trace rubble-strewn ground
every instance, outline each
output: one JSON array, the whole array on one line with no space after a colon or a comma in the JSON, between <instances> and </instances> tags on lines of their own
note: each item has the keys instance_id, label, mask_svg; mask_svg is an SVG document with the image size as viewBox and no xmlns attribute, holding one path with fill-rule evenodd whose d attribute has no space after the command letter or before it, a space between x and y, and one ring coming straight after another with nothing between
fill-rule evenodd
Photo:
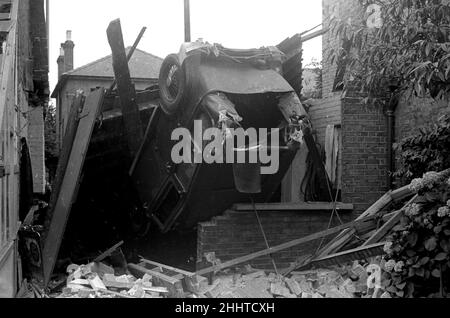
<instances>
[{"instance_id":1,"label":"rubble-strewn ground","mask_svg":"<svg viewBox=\"0 0 450 318\"><path fill-rule=\"evenodd\" d=\"M368 272L372 267L366 262L355 262L346 266L324 269L292 272L286 277L270 272L254 269L249 266L243 268L231 270L229 269L215 274L210 282L206 277L196 276L182 279L183 292L184 298L356 298L389 297L388 294L376 289ZM148 274L138 278L129 274L117 276L113 268L103 263L91 263L86 265L69 265L68 270L68 275L65 280L53 281L51 285L60 285L59 291L48 295L52 298L168 298L175 297L171 289L161 285L161 280L155 278ZM371 263L378 264L374 258Z\"/></svg>"}]
</instances>

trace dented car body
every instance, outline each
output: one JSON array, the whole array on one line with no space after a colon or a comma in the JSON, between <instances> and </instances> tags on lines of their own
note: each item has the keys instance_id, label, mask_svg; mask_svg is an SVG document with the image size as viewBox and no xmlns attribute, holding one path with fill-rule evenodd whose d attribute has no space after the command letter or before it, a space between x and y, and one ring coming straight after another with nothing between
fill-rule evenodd
<instances>
[{"instance_id":1,"label":"dented car body","mask_svg":"<svg viewBox=\"0 0 450 318\"><path fill-rule=\"evenodd\" d=\"M243 51L228 51L225 57L220 54L207 52L202 47L194 50L178 64L176 72L183 72L184 96L177 105L165 105L163 99L160 109L155 109L142 150L132 172L142 204L146 207L146 214L165 232L176 226L181 227L192 227L200 222L222 213L234 203L249 201L249 194L258 202L266 202L276 191L298 150L298 141L292 139L292 131L302 131L293 124L306 117L306 113L293 89L277 70L269 65L278 65L272 55L265 57L269 62L260 67L252 65L265 50ZM258 164L186 162L179 164L174 164L170 154L176 141L171 138L172 131L183 126L194 136L195 122L201 122L203 132L213 126L222 129L226 133L227 128L257 128L276 129L281 133L276 146L279 153L277 173L260 175ZM255 57L242 62L229 56L231 52L238 56L253 53ZM160 75L165 80L164 69ZM205 145L196 145L201 149ZM164 90L163 83L159 90Z\"/></svg>"}]
</instances>

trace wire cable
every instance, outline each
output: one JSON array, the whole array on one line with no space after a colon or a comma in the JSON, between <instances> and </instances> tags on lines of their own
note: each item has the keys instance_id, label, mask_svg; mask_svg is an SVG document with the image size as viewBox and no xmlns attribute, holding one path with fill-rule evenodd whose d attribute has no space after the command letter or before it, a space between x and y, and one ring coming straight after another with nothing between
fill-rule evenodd
<instances>
[{"instance_id":1,"label":"wire cable","mask_svg":"<svg viewBox=\"0 0 450 318\"><path fill-rule=\"evenodd\" d=\"M271 247L269 245L265 232L260 219L259 214L256 208L256 205L254 201L252 196L250 196L250 198L258 223L264 239L267 249L271 249ZM273 254L269 254L270 257L275 271L278 277L279 274L275 261L272 255Z\"/></svg>"}]
</instances>

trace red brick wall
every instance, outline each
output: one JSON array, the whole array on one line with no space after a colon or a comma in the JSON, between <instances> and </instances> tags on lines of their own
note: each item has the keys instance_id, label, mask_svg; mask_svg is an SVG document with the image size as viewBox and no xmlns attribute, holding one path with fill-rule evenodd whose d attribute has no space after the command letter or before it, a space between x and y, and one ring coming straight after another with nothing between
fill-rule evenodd
<instances>
[{"instance_id":1,"label":"red brick wall","mask_svg":"<svg viewBox=\"0 0 450 318\"><path fill-rule=\"evenodd\" d=\"M343 187L342 192L343 202L353 203L355 207L355 213L361 213L377 200L388 190L387 183L387 119L381 107L375 108L363 105L361 98L355 97L347 97L342 100L342 136L343 140L342 155L343 172L342 181Z\"/></svg>"},{"instance_id":2,"label":"red brick wall","mask_svg":"<svg viewBox=\"0 0 450 318\"><path fill-rule=\"evenodd\" d=\"M213 252L222 262L253 253L267 248L254 212L238 212L228 211L222 216L216 217L211 222L199 223L198 228L197 259L201 260L205 253ZM259 212L261 222L271 247L327 229L330 216L330 212L316 212L302 211L298 212ZM279 269L286 268L300 256L315 252L321 240L319 240L273 254L273 256ZM263 269L274 269L269 256L264 256L249 262L253 267ZM340 214L341 218L346 222L352 216L348 214ZM338 225L335 216L333 226Z\"/></svg>"}]
</instances>

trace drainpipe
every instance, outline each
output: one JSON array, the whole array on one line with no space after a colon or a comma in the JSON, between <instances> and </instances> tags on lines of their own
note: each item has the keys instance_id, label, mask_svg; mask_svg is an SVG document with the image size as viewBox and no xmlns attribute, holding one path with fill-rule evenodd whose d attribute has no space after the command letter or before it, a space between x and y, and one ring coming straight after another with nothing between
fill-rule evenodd
<instances>
[{"instance_id":1,"label":"drainpipe","mask_svg":"<svg viewBox=\"0 0 450 318\"><path fill-rule=\"evenodd\" d=\"M390 173L388 173L387 180L389 189L394 189L394 179L391 173L395 171L395 157L393 147L395 140L395 112L397 108L399 101L398 90L398 86L394 84L389 84L390 93L391 97L387 106L386 114L387 118L387 163Z\"/></svg>"}]
</instances>

